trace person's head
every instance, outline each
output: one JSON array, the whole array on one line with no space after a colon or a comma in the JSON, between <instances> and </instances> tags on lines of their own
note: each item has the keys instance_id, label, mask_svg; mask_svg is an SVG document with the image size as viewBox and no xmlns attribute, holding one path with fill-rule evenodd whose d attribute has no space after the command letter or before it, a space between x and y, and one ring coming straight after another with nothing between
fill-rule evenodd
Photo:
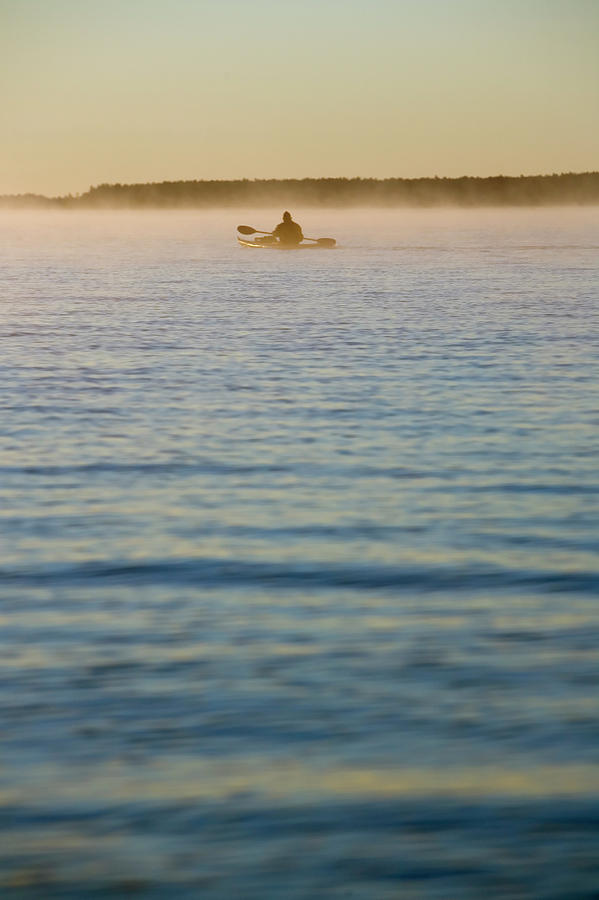
<instances>
[{"instance_id":1,"label":"person's head","mask_svg":"<svg viewBox=\"0 0 599 900\"><path fill-rule=\"evenodd\" d=\"M283 221L286 222L291 221L291 214L287 211L286 210L283 214Z\"/></svg>"}]
</instances>

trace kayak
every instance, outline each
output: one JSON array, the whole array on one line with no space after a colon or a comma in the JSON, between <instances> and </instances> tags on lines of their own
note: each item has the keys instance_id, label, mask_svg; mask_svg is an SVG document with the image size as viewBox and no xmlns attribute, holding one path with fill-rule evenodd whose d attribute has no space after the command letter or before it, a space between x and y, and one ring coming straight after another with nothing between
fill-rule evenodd
<instances>
[{"instance_id":1,"label":"kayak","mask_svg":"<svg viewBox=\"0 0 599 900\"><path fill-rule=\"evenodd\" d=\"M276 242L271 243L265 242L250 241L243 239L238 236L237 239L240 246L254 248L273 250L292 250L315 249L321 250L324 249L334 249L330 246L317 243L302 243L295 245L286 245Z\"/></svg>"}]
</instances>

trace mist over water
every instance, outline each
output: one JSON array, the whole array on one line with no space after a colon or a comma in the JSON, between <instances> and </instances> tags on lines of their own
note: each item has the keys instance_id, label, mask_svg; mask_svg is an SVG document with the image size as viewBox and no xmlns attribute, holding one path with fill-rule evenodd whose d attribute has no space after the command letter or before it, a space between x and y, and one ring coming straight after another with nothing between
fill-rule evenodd
<instances>
[{"instance_id":1,"label":"mist over water","mask_svg":"<svg viewBox=\"0 0 599 900\"><path fill-rule=\"evenodd\" d=\"M234 238L238 223L268 230L280 220L280 208L255 212L16 212L0 215L1 325L0 512L0 742L0 893L11 898L118 896L208 898L593 897L599 878L597 727L599 610L597 433L599 224L595 210L291 210L306 235L336 237L339 249L309 253L242 250Z\"/></svg>"}]
</instances>

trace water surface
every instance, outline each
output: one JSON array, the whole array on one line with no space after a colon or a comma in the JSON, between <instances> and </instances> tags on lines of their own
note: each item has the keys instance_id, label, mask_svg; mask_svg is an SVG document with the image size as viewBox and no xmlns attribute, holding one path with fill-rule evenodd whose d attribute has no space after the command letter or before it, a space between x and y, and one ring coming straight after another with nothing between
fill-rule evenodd
<instances>
[{"instance_id":1,"label":"water surface","mask_svg":"<svg viewBox=\"0 0 599 900\"><path fill-rule=\"evenodd\" d=\"M598 675L598 279L599 223L595 210L294 212L308 234L338 237L339 249L306 254L243 250L234 241L236 223L269 228L281 211L259 213L13 213L0 217L1 305L0 734L0 886L10 899L136 896L198 898L593 897L599 880Z\"/></svg>"}]
</instances>

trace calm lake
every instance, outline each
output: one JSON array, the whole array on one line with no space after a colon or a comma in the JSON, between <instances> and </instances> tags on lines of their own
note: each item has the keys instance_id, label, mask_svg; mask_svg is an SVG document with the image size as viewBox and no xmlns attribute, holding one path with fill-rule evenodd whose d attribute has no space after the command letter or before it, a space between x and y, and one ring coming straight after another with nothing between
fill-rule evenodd
<instances>
[{"instance_id":1,"label":"calm lake","mask_svg":"<svg viewBox=\"0 0 599 900\"><path fill-rule=\"evenodd\" d=\"M277 211L3 213L0 217L0 531L0 893L11 900L135 897L215 900L447 898L595 898L599 879L599 390L599 215L597 209L425 211L291 210L308 235L337 237L335 251L277 253L237 247L236 224L271 229L281 218Z\"/></svg>"}]
</instances>

